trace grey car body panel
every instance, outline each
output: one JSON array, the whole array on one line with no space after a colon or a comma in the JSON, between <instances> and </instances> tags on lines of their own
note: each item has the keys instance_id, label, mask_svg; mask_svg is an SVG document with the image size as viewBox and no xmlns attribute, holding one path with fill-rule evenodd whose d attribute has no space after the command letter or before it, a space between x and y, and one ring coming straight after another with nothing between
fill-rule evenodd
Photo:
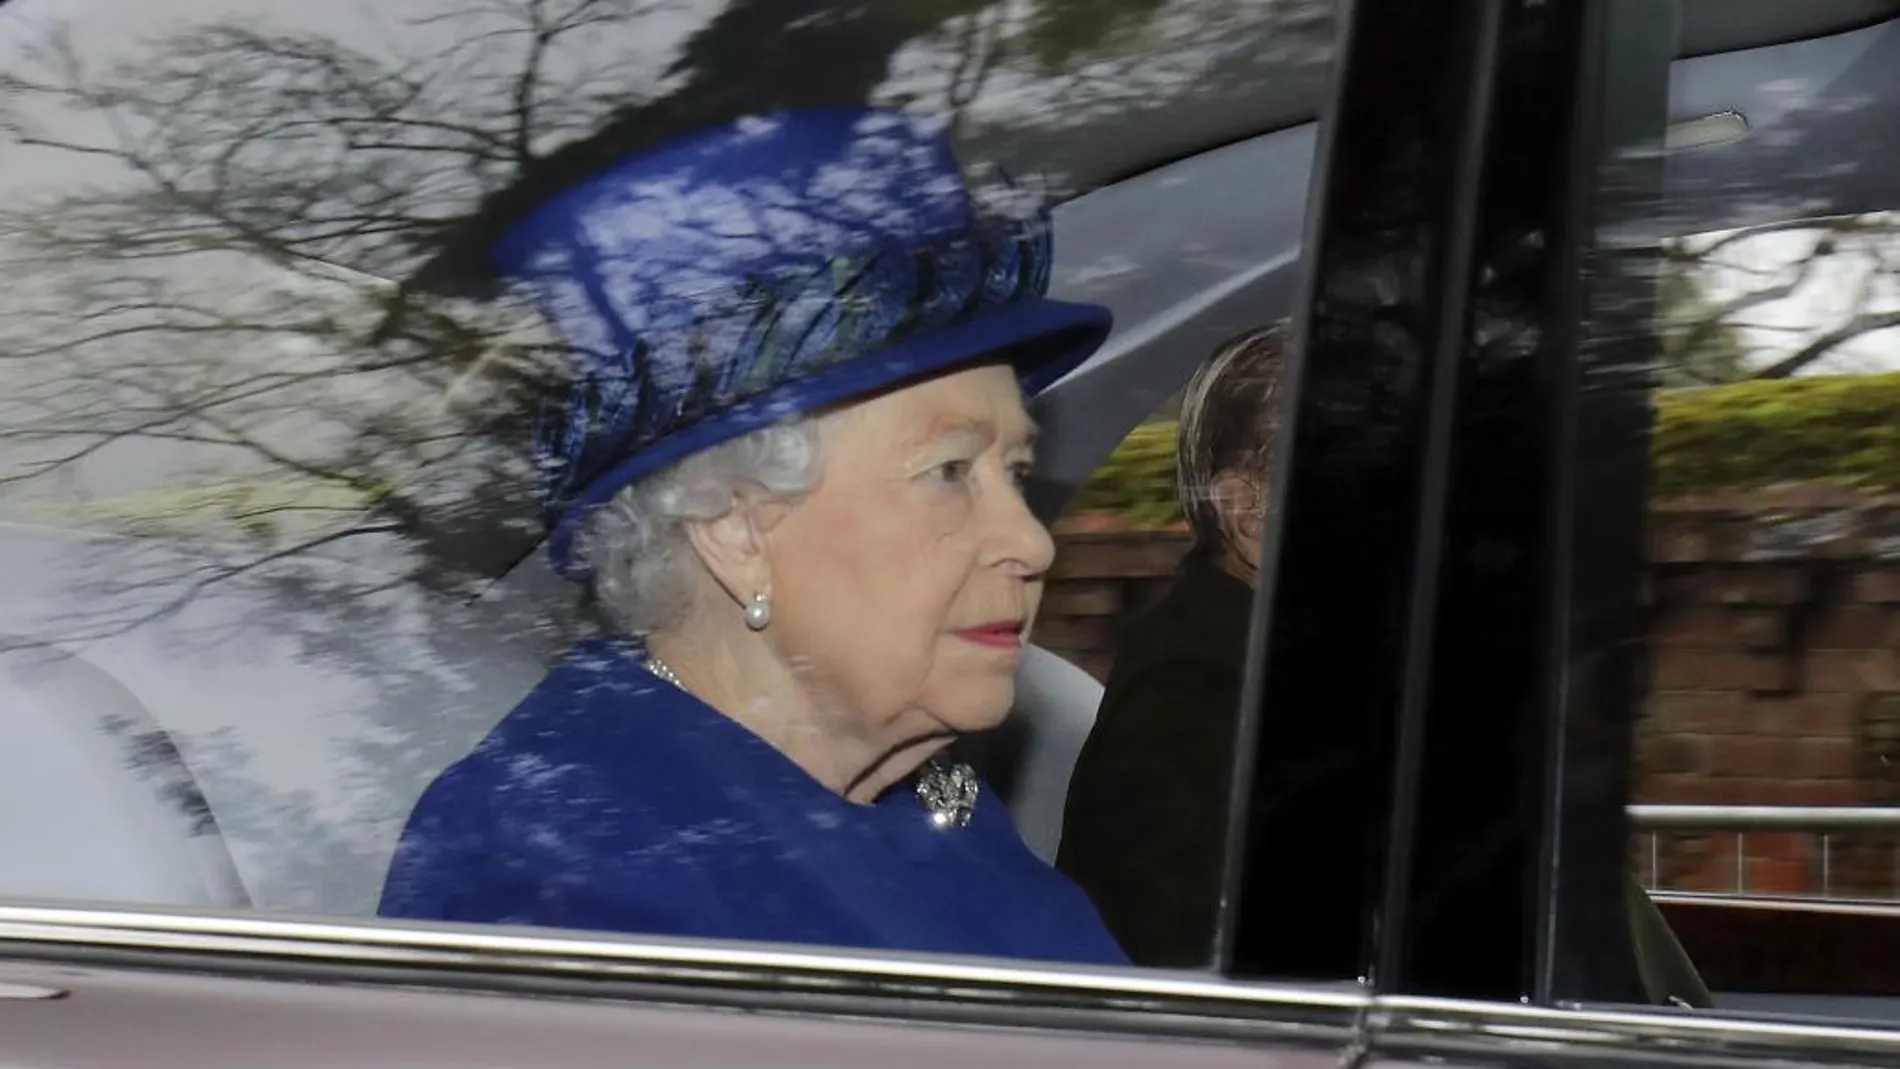
<instances>
[{"instance_id":1,"label":"grey car body panel","mask_svg":"<svg viewBox=\"0 0 1900 1069\"><path fill-rule=\"evenodd\" d=\"M1797 1058L1806 1064L1896 1064L1900 1036L1890 1030L1793 1018L1739 1018L1728 1012L1692 1015L1642 1008L1564 1009L1397 997L1357 997L1343 991L1276 989L1163 978L1112 983L1105 977L1073 976L1076 993L1100 982L1095 996L1060 1010L1049 997L1011 1001L1007 969L994 978L946 964L941 982L929 983L929 962L878 980L873 972L855 974L867 991L806 1009L773 994L770 969L753 975L753 991L710 1000L685 982L669 988L663 968L637 999L569 972L567 983L537 988L507 975L483 974L476 954L456 971L414 975L402 982L366 977L292 981L243 976L244 958L165 969L23 962L0 964L0 1031L8 1064L34 1069L103 1069L125 1065L203 1069L252 1065L264 1055L275 1065L316 1068L364 1063L462 1067L664 1065L671 1069L766 1063L776 1067L884 1065L948 1066L999 1059L1002 1064L1256 1066L1292 1069L1345 1064L1391 1066L1519 1064L1523 1061L1651 1063L1661 1050L1702 1064ZM21 934L29 925L7 924L0 910L0 933ZM787 974L788 990L809 977Z\"/></svg>"},{"instance_id":2,"label":"grey car body panel","mask_svg":"<svg viewBox=\"0 0 1900 1069\"><path fill-rule=\"evenodd\" d=\"M736 944L492 927L472 932L449 925L327 921L0 905L0 978L0 1061L33 1067L104 1066L135 1056L141 1065L248 1066L267 1050L275 1064L549 1065L751 1065L955 1064L1002 1058L1015 1063L1117 1065L1155 1061L1214 1067L1241 1063L1296 1068L1338 1063L1368 1002L1359 985L1241 985L1194 974Z\"/></svg>"},{"instance_id":3,"label":"grey car body panel","mask_svg":"<svg viewBox=\"0 0 1900 1069\"><path fill-rule=\"evenodd\" d=\"M88 968L17 966L0 970L0 981L56 987L69 993L59 1000L0 1001L0 1057L18 1069L214 1069L269 1064L275 1069L339 1069L398 1064L419 1069L621 1069L628 1066L704 1069L770 1065L776 1069L886 1069L893 1064L950 1069L987 1065L1148 1069L1162 1063L1185 1069L1323 1069L1338 1062L1334 1052L1294 1047L1252 1048L1233 1043L1092 1035L1080 1031L937 1025L687 1007L267 981Z\"/></svg>"}]
</instances>

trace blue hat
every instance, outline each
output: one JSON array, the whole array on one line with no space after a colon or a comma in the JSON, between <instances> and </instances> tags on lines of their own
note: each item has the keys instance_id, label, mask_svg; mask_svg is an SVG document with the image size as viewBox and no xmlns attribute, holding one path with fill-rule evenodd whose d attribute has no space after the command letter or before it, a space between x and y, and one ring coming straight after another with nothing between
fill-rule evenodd
<instances>
[{"instance_id":1,"label":"blue hat","mask_svg":"<svg viewBox=\"0 0 1900 1069\"><path fill-rule=\"evenodd\" d=\"M1106 338L1113 320L1105 307L1045 300L1052 256L1048 217L1042 212L978 213L945 136L915 118L891 112L841 109L792 112L743 120L686 137L611 167L537 208L496 243L496 273L527 291L571 350L571 375L536 415L533 437L553 564L571 579L583 572L572 545L579 520L623 487L698 451L766 426L983 357L1014 363L1027 391L1036 393L1084 361Z\"/></svg>"}]
</instances>

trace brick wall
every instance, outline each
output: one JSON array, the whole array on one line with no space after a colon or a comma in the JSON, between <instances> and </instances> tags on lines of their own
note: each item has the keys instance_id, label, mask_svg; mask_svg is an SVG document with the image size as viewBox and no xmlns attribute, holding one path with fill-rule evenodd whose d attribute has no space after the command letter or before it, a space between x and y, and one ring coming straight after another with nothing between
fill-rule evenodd
<instances>
[{"instance_id":1,"label":"brick wall","mask_svg":"<svg viewBox=\"0 0 1900 1069\"><path fill-rule=\"evenodd\" d=\"M1684 499L1653 513L1649 549L1650 699L1637 726L1636 791L1638 801L1693 804L1880 805L1900 803L1900 499L1863 496L1835 488L1791 488L1765 497ZM1639 840L1639 861L1663 887L1730 890L1741 880L1752 891L1891 897L1900 863L1891 833L1812 834L1670 835L1654 850Z\"/></svg>"},{"instance_id":2,"label":"brick wall","mask_svg":"<svg viewBox=\"0 0 1900 1069\"><path fill-rule=\"evenodd\" d=\"M1063 656L1103 680L1112 661L1117 628L1127 616L1142 609L1167 590L1176 567L1191 543L1185 532L1136 532L1092 531L1079 527L1057 528L1058 553L1035 629L1035 643Z\"/></svg>"},{"instance_id":3,"label":"brick wall","mask_svg":"<svg viewBox=\"0 0 1900 1069\"><path fill-rule=\"evenodd\" d=\"M1644 593L1650 637L1649 694L1635 730L1634 801L1654 803L1797 805L1900 805L1900 498L1871 497L1829 488L1793 488L1765 495L1680 499L1659 506L1652 515ZM1891 897L1900 891L1900 855L1894 834L1869 832L1821 837L1804 834L1675 834L1633 843L1638 871L1661 887L1729 891L1740 881L1751 891ZM1036 639L1101 678L1107 674L1118 622L1164 591L1188 540L1181 534L1090 531L1073 527L1057 531L1060 548Z\"/></svg>"}]
</instances>

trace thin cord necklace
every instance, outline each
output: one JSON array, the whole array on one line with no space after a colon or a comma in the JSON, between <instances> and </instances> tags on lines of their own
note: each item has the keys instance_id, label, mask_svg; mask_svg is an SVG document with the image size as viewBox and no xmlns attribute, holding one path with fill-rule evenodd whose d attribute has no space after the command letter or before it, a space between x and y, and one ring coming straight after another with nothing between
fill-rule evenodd
<instances>
[{"instance_id":1,"label":"thin cord necklace","mask_svg":"<svg viewBox=\"0 0 1900 1069\"><path fill-rule=\"evenodd\" d=\"M980 780L970 766L938 755L931 758L919 771L914 794L930 815L931 824L939 829L960 828L970 824L980 790ZM652 674L690 696L697 697L672 668L659 658L648 652L644 663Z\"/></svg>"}]
</instances>

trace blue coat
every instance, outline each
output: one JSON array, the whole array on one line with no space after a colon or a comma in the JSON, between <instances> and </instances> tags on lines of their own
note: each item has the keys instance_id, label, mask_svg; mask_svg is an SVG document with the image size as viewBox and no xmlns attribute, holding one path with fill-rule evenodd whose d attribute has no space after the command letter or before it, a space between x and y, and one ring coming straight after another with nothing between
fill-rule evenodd
<instances>
[{"instance_id":1,"label":"blue coat","mask_svg":"<svg viewBox=\"0 0 1900 1069\"><path fill-rule=\"evenodd\" d=\"M631 645L603 637L581 644L466 757L443 773L422 796L405 828L388 875L379 912L383 916L1112 964L1127 961L1082 891L1029 852L994 795L984 789L967 827L936 828L908 785L892 789L873 805L847 803L742 725L647 672Z\"/></svg>"}]
</instances>

